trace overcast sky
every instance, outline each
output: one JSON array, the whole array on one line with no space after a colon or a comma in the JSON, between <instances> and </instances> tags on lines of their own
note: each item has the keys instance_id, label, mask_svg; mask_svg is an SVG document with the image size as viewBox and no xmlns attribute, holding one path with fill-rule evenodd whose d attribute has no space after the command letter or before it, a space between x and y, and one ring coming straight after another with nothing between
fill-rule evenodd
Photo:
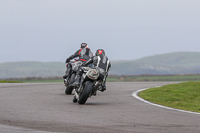
<instances>
[{"instance_id":1,"label":"overcast sky","mask_svg":"<svg viewBox=\"0 0 200 133\"><path fill-rule=\"evenodd\" d=\"M0 62L25 61L42 61L46 62L51 61L60 61L65 62L66 58L79 49L82 42L87 42L91 49L95 53L96 49L100 48L104 49L110 60L133 60L148 56L165 53L184 51L200 52L200 0L0 0Z\"/></svg>"}]
</instances>

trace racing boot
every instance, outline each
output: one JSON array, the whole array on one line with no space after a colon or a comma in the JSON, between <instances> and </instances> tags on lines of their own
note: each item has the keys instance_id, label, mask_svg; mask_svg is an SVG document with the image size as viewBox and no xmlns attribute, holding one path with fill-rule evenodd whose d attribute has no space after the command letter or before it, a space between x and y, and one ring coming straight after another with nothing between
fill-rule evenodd
<instances>
[{"instance_id":1,"label":"racing boot","mask_svg":"<svg viewBox=\"0 0 200 133\"><path fill-rule=\"evenodd\" d=\"M68 75L66 73L63 77L63 79L66 79Z\"/></svg>"},{"instance_id":2,"label":"racing boot","mask_svg":"<svg viewBox=\"0 0 200 133\"><path fill-rule=\"evenodd\" d=\"M102 92L104 92L106 90L106 86L105 81L104 81L101 86L100 85L98 90Z\"/></svg>"},{"instance_id":3,"label":"racing boot","mask_svg":"<svg viewBox=\"0 0 200 133\"><path fill-rule=\"evenodd\" d=\"M80 80L81 76L80 75L76 75L75 80L75 82L69 86L79 87L80 83Z\"/></svg>"},{"instance_id":4,"label":"racing boot","mask_svg":"<svg viewBox=\"0 0 200 133\"><path fill-rule=\"evenodd\" d=\"M104 84L102 87L102 90L100 91L104 92L106 90L106 86Z\"/></svg>"},{"instance_id":5,"label":"racing boot","mask_svg":"<svg viewBox=\"0 0 200 133\"><path fill-rule=\"evenodd\" d=\"M68 70L65 72L65 76L64 74L63 79L65 79L69 76L70 72L70 70Z\"/></svg>"},{"instance_id":6,"label":"racing boot","mask_svg":"<svg viewBox=\"0 0 200 133\"><path fill-rule=\"evenodd\" d=\"M70 71L71 71L70 67L67 67L67 69L64 76L63 75L63 79L67 79L65 78L69 77Z\"/></svg>"},{"instance_id":7,"label":"racing boot","mask_svg":"<svg viewBox=\"0 0 200 133\"><path fill-rule=\"evenodd\" d=\"M105 85L101 85L101 87L100 85L98 90L102 92L104 92L106 90L106 86Z\"/></svg>"},{"instance_id":8,"label":"racing boot","mask_svg":"<svg viewBox=\"0 0 200 133\"><path fill-rule=\"evenodd\" d=\"M64 77L63 75L63 79L66 79L68 77L69 73L69 71L66 71Z\"/></svg>"}]
</instances>

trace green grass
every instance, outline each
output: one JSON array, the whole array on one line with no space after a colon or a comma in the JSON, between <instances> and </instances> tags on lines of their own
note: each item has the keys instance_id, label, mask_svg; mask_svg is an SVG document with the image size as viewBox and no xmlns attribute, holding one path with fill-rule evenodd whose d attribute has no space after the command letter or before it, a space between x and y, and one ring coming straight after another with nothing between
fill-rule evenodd
<instances>
[{"instance_id":1,"label":"green grass","mask_svg":"<svg viewBox=\"0 0 200 133\"><path fill-rule=\"evenodd\" d=\"M200 81L192 81L188 82L185 82L177 84L172 84L160 87L151 88L144 91L140 92L139 96L146 100L162 105L174 108L185 110L196 112L200 112Z\"/></svg>"},{"instance_id":2,"label":"green grass","mask_svg":"<svg viewBox=\"0 0 200 133\"><path fill-rule=\"evenodd\" d=\"M52 83L57 82L63 82L63 78L61 77L26 77L24 78L17 78L7 79L7 81L16 81L26 83L49 83L54 82Z\"/></svg>"},{"instance_id":3,"label":"green grass","mask_svg":"<svg viewBox=\"0 0 200 133\"><path fill-rule=\"evenodd\" d=\"M107 79L107 82L146 82L169 81L199 81L200 79L200 74L189 74L187 75L137 75L127 76L109 75ZM32 83L52 82L63 82L63 81L62 77L26 77L24 78L16 78L6 79L6 82L15 81L19 82Z\"/></svg>"},{"instance_id":4,"label":"green grass","mask_svg":"<svg viewBox=\"0 0 200 133\"><path fill-rule=\"evenodd\" d=\"M23 83L23 81L19 81L7 80L0 80L0 83Z\"/></svg>"},{"instance_id":5,"label":"green grass","mask_svg":"<svg viewBox=\"0 0 200 133\"><path fill-rule=\"evenodd\" d=\"M112 82L138 82L142 81L140 82L153 81L195 81L200 80L200 76L199 74L195 74L191 75L187 74L189 75L144 75L128 76L118 76L112 75L108 76L107 81Z\"/></svg>"},{"instance_id":6,"label":"green grass","mask_svg":"<svg viewBox=\"0 0 200 133\"><path fill-rule=\"evenodd\" d=\"M63 80L61 79L56 80L55 78L55 80L51 80L50 78L50 80L46 79L47 80L43 79L41 80L25 80L22 82L27 83L52 83L63 82Z\"/></svg>"}]
</instances>

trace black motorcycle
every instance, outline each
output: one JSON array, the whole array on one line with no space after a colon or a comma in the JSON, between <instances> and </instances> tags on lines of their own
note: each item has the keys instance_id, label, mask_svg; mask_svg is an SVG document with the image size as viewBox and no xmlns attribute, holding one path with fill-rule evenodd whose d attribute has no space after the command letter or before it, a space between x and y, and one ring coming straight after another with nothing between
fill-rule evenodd
<instances>
[{"instance_id":1,"label":"black motorcycle","mask_svg":"<svg viewBox=\"0 0 200 133\"><path fill-rule=\"evenodd\" d=\"M78 61L76 60L74 61L70 61L70 62L66 64L68 70L68 74L69 73L67 78L65 80L64 78L64 83L66 87L65 94L69 95L73 93L72 92L74 88L73 86L69 86L74 83L76 74L79 68L82 64L82 61Z\"/></svg>"},{"instance_id":2,"label":"black motorcycle","mask_svg":"<svg viewBox=\"0 0 200 133\"><path fill-rule=\"evenodd\" d=\"M92 96L92 95L96 96L96 93L99 87L102 83L102 81L101 80L97 80L99 76L99 71L97 69L93 69L90 67L83 67L83 73L81 79L80 85L79 87L75 87L74 90L74 96L73 101L74 103L78 102L80 104L85 104L88 98Z\"/></svg>"}]
</instances>

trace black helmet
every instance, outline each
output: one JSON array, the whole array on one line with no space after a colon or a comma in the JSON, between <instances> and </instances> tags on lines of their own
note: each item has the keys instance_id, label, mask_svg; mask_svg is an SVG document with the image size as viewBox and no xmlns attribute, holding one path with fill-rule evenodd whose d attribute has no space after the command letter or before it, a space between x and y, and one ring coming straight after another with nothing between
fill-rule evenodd
<instances>
[{"instance_id":1,"label":"black helmet","mask_svg":"<svg viewBox=\"0 0 200 133\"><path fill-rule=\"evenodd\" d=\"M101 55L105 55L105 51L103 49L99 49L97 50L95 55L97 56L103 54Z\"/></svg>"},{"instance_id":2,"label":"black helmet","mask_svg":"<svg viewBox=\"0 0 200 133\"><path fill-rule=\"evenodd\" d=\"M81 48L84 48L88 46L86 43L82 43L81 46Z\"/></svg>"}]
</instances>

